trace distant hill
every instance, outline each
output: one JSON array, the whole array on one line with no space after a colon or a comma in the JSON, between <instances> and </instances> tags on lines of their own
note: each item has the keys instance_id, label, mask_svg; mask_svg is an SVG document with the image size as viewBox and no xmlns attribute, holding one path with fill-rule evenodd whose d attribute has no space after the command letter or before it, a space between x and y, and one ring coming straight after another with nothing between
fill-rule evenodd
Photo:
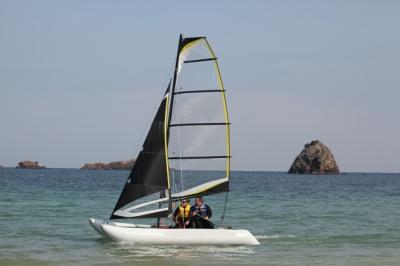
<instances>
[{"instance_id":1,"label":"distant hill","mask_svg":"<svg viewBox=\"0 0 400 266\"><path fill-rule=\"evenodd\" d=\"M86 163L79 169L84 170L131 170L135 162L134 158L129 160L125 161L116 161L108 163L96 162L98 163Z\"/></svg>"}]
</instances>

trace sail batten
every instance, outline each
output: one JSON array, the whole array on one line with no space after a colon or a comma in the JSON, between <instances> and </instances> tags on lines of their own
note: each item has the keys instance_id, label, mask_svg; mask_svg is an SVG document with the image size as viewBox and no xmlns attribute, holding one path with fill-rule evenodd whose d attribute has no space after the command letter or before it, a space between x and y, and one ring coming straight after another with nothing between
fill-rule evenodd
<instances>
[{"instance_id":1,"label":"sail batten","mask_svg":"<svg viewBox=\"0 0 400 266\"><path fill-rule=\"evenodd\" d=\"M211 122L209 123L188 123L172 124L168 126L172 127L189 126L210 126L214 125L217 126L224 125L228 125L232 123L218 122Z\"/></svg>"},{"instance_id":2,"label":"sail batten","mask_svg":"<svg viewBox=\"0 0 400 266\"><path fill-rule=\"evenodd\" d=\"M192 159L196 160L197 159L219 159L230 158L231 156L222 155L220 156L187 156L169 157L170 160L179 160Z\"/></svg>"},{"instance_id":3,"label":"sail batten","mask_svg":"<svg viewBox=\"0 0 400 266\"><path fill-rule=\"evenodd\" d=\"M201 93L218 92L225 92L225 90L221 90L223 91L216 89L212 89L208 90L190 90L182 91L174 92L174 95L180 94L193 93Z\"/></svg>"},{"instance_id":4,"label":"sail batten","mask_svg":"<svg viewBox=\"0 0 400 266\"><path fill-rule=\"evenodd\" d=\"M167 217L169 213L168 211L168 207L164 208L156 209L146 211L138 212L137 213L131 212L124 210L119 210L114 213L114 215L119 217L120 218L162 218Z\"/></svg>"},{"instance_id":5,"label":"sail batten","mask_svg":"<svg viewBox=\"0 0 400 266\"><path fill-rule=\"evenodd\" d=\"M185 60L184 63L193 63L198 62L213 61L218 59L214 57L211 58L198 59L192 60Z\"/></svg>"}]
</instances>

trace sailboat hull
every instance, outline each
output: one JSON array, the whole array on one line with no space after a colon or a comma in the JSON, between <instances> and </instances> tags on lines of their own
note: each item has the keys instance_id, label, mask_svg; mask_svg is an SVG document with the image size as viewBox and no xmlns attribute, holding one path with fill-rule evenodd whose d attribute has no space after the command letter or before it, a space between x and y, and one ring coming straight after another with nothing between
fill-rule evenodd
<instances>
[{"instance_id":1,"label":"sailboat hull","mask_svg":"<svg viewBox=\"0 0 400 266\"><path fill-rule=\"evenodd\" d=\"M105 222L97 222L93 219L90 219L90 222L96 231L100 234L114 241L123 242L129 242L137 244L157 244L161 245L166 244L188 245L192 244L197 245L258 245L259 243L255 237L247 230L217 229L173 229L151 228L150 226L144 227L134 224Z\"/></svg>"},{"instance_id":2,"label":"sailboat hull","mask_svg":"<svg viewBox=\"0 0 400 266\"><path fill-rule=\"evenodd\" d=\"M106 237L106 236L102 229L101 228L101 223L95 219L93 218L89 218L89 221L91 225L94 229L96 232L105 237Z\"/></svg>"}]
</instances>

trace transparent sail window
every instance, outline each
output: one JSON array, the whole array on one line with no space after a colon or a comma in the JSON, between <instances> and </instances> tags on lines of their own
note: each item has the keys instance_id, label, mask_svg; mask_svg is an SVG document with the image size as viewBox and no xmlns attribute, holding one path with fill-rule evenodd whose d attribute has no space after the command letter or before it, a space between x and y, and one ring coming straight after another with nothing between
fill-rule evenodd
<instances>
[{"instance_id":1,"label":"transparent sail window","mask_svg":"<svg viewBox=\"0 0 400 266\"><path fill-rule=\"evenodd\" d=\"M198 90L213 90L220 89L218 78L216 74L215 63L214 61L208 61L204 62L199 62L187 64L184 65L177 79L175 92L189 91Z\"/></svg>"},{"instance_id":2,"label":"transparent sail window","mask_svg":"<svg viewBox=\"0 0 400 266\"><path fill-rule=\"evenodd\" d=\"M172 194L175 193L181 192L199 185L215 180L221 179L226 177L226 165L227 159L223 158L218 159L201 159L179 160L171 160L170 177L172 182L171 189Z\"/></svg>"},{"instance_id":3,"label":"transparent sail window","mask_svg":"<svg viewBox=\"0 0 400 266\"><path fill-rule=\"evenodd\" d=\"M169 157L184 157L207 156L227 156L226 129L226 125L206 125L204 126L183 126L171 127L170 130Z\"/></svg>"},{"instance_id":4,"label":"transparent sail window","mask_svg":"<svg viewBox=\"0 0 400 266\"><path fill-rule=\"evenodd\" d=\"M199 93L181 94L177 95L174 99L174 107L171 122L171 124L188 123L212 123L225 122L225 116L222 96L220 92L212 93Z\"/></svg>"},{"instance_id":5,"label":"transparent sail window","mask_svg":"<svg viewBox=\"0 0 400 266\"><path fill-rule=\"evenodd\" d=\"M180 65L184 64L185 61L188 61L199 60L212 57L212 54L211 54L206 42L203 38L194 42L183 47L182 52L181 50L179 61Z\"/></svg>"}]
</instances>

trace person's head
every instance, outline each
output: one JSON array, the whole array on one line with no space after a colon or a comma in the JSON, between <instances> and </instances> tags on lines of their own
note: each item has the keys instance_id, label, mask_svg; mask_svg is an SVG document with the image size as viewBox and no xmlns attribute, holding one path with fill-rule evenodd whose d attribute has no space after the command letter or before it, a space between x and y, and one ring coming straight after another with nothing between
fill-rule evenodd
<instances>
[{"instance_id":1,"label":"person's head","mask_svg":"<svg viewBox=\"0 0 400 266\"><path fill-rule=\"evenodd\" d=\"M196 197L195 200L196 204L200 206L201 205L203 204L203 200L202 197Z\"/></svg>"},{"instance_id":2,"label":"person's head","mask_svg":"<svg viewBox=\"0 0 400 266\"><path fill-rule=\"evenodd\" d=\"M182 206L185 207L187 206L188 202L188 200L187 199L183 199L182 202Z\"/></svg>"}]
</instances>

